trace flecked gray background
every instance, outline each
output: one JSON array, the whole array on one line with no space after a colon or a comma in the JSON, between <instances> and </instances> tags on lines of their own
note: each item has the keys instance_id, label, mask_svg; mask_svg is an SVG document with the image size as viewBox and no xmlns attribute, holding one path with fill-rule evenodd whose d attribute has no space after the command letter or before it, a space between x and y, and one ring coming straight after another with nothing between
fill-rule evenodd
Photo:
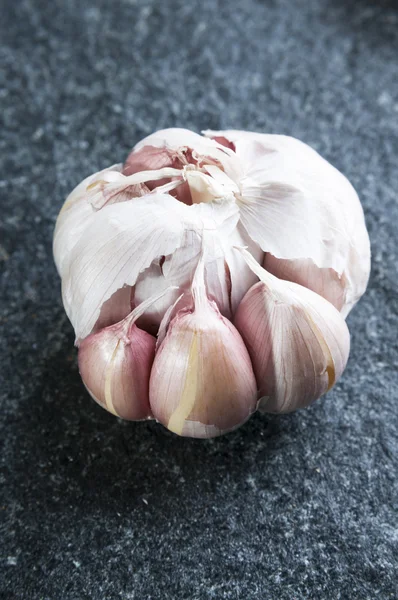
<instances>
[{"instance_id":1,"label":"flecked gray background","mask_svg":"<svg viewBox=\"0 0 398 600\"><path fill-rule=\"evenodd\" d=\"M0 236L1 301L0 318L1 422L0 543L1 561L0 598L6 600L207 600L398 599L398 302L397 297L398 180L398 2L391 1L339 0L97 0L0 0L1 67ZM89 399L78 377L72 331L61 306L60 286L51 257L51 239L56 215L67 192L85 176L123 158L133 144L155 129L177 125L195 129L232 127L295 135L315 147L353 181L364 204L373 247L373 269L369 291L349 319L353 340L351 358L345 375L332 393L308 410L282 417L257 416L235 433L209 442L179 439L157 425L122 423L100 409Z\"/></svg>"}]
</instances>

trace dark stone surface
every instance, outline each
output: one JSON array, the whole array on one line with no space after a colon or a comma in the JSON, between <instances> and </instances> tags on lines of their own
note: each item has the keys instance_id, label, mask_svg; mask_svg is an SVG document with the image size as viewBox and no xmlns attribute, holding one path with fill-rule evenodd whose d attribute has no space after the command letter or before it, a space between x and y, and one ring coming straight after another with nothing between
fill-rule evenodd
<instances>
[{"instance_id":1,"label":"dark stone surface","mask_svg":"<svg viewBox=\"0 0 398 600\"><path fill-rule=\"evenodd\" d=\"M338 0L246 0L242 1L189 0L1 0L1 47L0 258L1 280L0 342L1 398L1 561L0 598L7 600L271 599L398 599L398 301L397 297L398 181L398 4L392 1ZM291 134L313 145L352 180L364 204L373 246L373 269L369 291L349 319L353 340L351 358L345 376L332 393L308 410L280 418L256 417L235 433L209 442L179 439L155 424L124 424L100 409L88 397L78 377L72 331L61 305L59 280L52 262L51 241L55 217L68 191L86 175L124 158L133 143L153 130L176 125L197 129L231 127Z\"/></svg>"}]
</instances>

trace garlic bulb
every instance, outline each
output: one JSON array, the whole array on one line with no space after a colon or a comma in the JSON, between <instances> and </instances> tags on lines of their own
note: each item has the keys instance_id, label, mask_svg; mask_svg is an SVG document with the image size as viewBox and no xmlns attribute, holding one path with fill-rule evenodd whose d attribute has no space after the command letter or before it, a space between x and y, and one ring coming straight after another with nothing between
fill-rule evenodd
<instances>
[{"instance_id":1,"label":"garlic bulb","mask_svg":"<svg viewBox=\"0 0 398 600\"><path fill-rule=\"evenodd\" d=\"M229 431L246 421L256 408L257 400L257 389L250 358L240 335L231 323L221 315L215 303L210 302L205 291L203 271L203 259L200 259L192 287L194 306L192 310L182 309L171 322L166 335L157 351L150 379L150 403L154 416L172 431L180 435L188 435L192 437L212 437Z\"/></svg>"},{"instance_id":2,"label":"garlic bulb","mask_svg":"<svg viewBox=\"0 0 398 600\"><path fill-rule=\"evenodd\" d=\"M288 412L308 405L331 389L341 375L347 363L350 345L349 331L343 318L331 304L319 295L297 284L279 280L261 268L245 250L241 250L252 269L261 280L249 290L240 304L235 317L235 325L241 334L250 353L261 399L261 409L270 412Z\"/></svg>"},{"instance_id":3,"label":"garlic bulb","mask_svg":"<svg viewBox=\"0 0 398 600\"><path fill-rule=\"evenodd\" d=\"M120 415L153 414L170 428L184 435L209 436L232 429L253 411L253 380L247 362L247 350L231 322L243 313L248 291L258 291L259 272L236 247L245 247L255 264L264 265L268 273L266 286L285 290L285 294L298 294L295 283L308 288L311 298L326 299L345 317L366 289L370 266L370 248L361 205L348 180L304 143L289 137L237 131L208 131L202 136L184 129L168 129L156 132L138 143L123 164L114 165L84 180L68 197L58 217L54 237L54 258L61 278L64 307L74 328L82 362L81 371L88 388L101 403ZM115 338L122 340L113 359L126 382L125 374L134 371L127 348L131 334L144 337L136 331L160 336L151 369L149 357L141 372L150 389L149 397L135 414L127 399L133 392L121 392L121 402L116 401L120 388L117 375L111 405L105 396L105 379L97 373L94 386L90 374L114 347ZM308 392L303 384L297 385L297 395L289 395L284 406L302 406L324 391L325 376ZM197 371L195 393L185 402L184 382L190 381ZM131 330L125 328L133 307L145 306ZM226 346L231 352L223 367L217 362ZM227 380L233 381L241 401L229 391ZM144 343L153 359L154 336ZM174 387L174 396L161 385L168 379ZM203 272L203 282L198 284L198 264ZM281 400L267 407L281 410ZM174 364L178 375L169 373L169 364ZM293 343L286 330L284 345ZM335 323L336 310L327 314ZM344 367L337 360L336 374ZM189 350L195 338L197 351ZM243 371L232 370L239 363ZM288 288L282 280L294 283Z\"/></svg>"}]
</instances>

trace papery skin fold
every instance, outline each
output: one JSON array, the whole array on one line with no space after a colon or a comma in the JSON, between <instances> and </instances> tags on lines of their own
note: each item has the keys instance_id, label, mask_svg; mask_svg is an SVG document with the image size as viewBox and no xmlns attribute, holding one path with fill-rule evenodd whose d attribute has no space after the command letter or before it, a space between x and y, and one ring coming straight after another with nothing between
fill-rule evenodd
<instances>
[{"instance_id":1,"label":"papery skin fold","mask_svg":"<svg viewBox=\"0 0 398 600\"><path fill-rule=\"evenodd\" d=\"M91 205L87 200L87 188L94 180L99 179L106 173L111 172L120 172L123 165L119 164L105 169L86 178L70 193L65 201L57 218L53 239L53 250L54 258L60 277L64 277L69 268L72 250L75 245L83 234L94 211Z\"/></svg>"},{"instance_id":2,"label":"papery skin fold","mask_svg":"<svg viewBox=\"0 0 398 600\"><path fill-rule=\"evenodd\" d=\"M91 332L99 316L101 306L112 294L125 285L133 285L141 271L150 265L155 256L171 254L180 244L184 229L184 225L174 210L175 201L167 195L156 195L149 197L138 198L120 204L107 206L93 215L84 235L74 247L71 254L71 267L67 275L63 280L63 296L66 311L75 328L77 338L84 338Z\"/></svg>"}]
</instances>

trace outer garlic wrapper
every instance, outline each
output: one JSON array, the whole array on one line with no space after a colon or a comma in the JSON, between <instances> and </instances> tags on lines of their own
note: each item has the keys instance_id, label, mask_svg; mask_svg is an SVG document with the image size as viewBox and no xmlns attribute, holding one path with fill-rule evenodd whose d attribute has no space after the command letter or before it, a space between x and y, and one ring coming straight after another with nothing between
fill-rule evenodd
<instances>
[{"instance_id":1,"label":"outer garlic wrapper","mask_svg":"<svg viewBox=\"0 0 398 600\"><path fill-rule=\"evenodd\" d=\"M305 406L325 392L342 373L348 356L349 340L344 318L366 289L370 266L369 241L358 197L346 178L306 145L290 137L237 131L205 132L204 136L180 128L156 132L138 143L123 165L114 165L84 180L68 197L58 217L54 238L54 256L62 282L63 303L77 335L81 375L93 398L110 411L129 420L153 416L178 434L199 437L218 435L239 425L253 412L258 397L264 410L281 412Z\"/></svg>"}]
</instances>

